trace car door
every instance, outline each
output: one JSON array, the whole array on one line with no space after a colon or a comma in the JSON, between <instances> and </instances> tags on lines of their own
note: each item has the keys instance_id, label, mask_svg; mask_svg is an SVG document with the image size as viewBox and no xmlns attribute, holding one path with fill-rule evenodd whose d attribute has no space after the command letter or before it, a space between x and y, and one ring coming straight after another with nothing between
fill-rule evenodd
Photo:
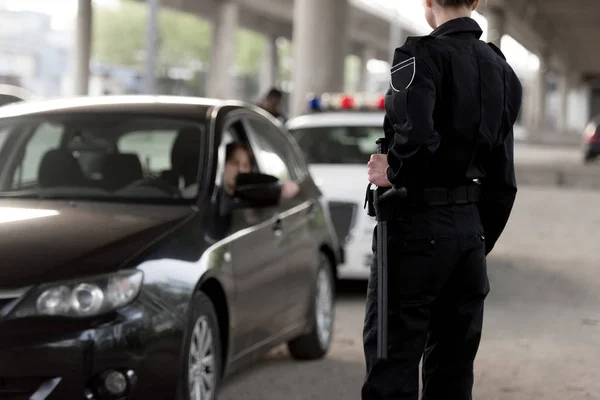
<instances>
[{"instance_id":1,"label":"car door","mask_svg":"<svg viewBox=\"0 0 600 400\"><path fill-rule=\"evenodd\" d=\"M299 184L301 190L296 196L290 199L283 199L279 205L277 220L279 225L276 234L275 251L277 255L281 269L287 271L287 279L284 286L281 304L284 309L284 317L290 329L296 323L301 322L307 308L307 303L312 297L312 290L316 272L318 249L315 241L311 238L308 222L315 205L305 190L302 190L304 177L299 170L299 166L295 164L294 150L289 141L280 127L263 116L257 114L245 117L250 136L250 140L254 147L260 171L278 177L281 181L292 180Z\"/></svg>"},{"instance_id":2,"label":"car door","mask_svg":"<svg viewBox=\"0 0 600 400\"><path fill-rule=\"evenodd\" d=\"M286 279L285 271L280 268L275 249L275 233L273 229L275 223L276 207L263 209L235 208L228 210L227 227L219 229L221 233L229 243L229 253L224 256L231 264L233 273L234 291L233 305L236 317L232 324L234 358L240 358L267 339L280 333L284 326L279 316L281 312L280 294L282 283ZM223 179L227 144L234 142L246 142L245 134L239 117L233 114L227 120L222 130L222 139L218 153L219 166L216 177L215 188L223 187Z\"/></svg>"}]
</instances>

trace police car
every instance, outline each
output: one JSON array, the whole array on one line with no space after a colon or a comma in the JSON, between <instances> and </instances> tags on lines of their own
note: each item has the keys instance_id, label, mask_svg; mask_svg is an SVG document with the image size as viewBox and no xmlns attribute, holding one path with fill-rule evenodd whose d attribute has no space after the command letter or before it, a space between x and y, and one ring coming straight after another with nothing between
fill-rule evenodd
<instances>
[{"instance_id":1,"label":"police car","mask_svg":"<svg viewBox=\"0 0 600 400\"><path fill-rule=\"evenodd\" d=\"M345 250L344 263L338 267L338 278L344 280L367 280L372 256L372 238L376 222L374 218L368 216L364 208L364 202L367 184L367 164L371 154L376 152L376 139L383 137L384 97L379 95L363 94L341 94L325 93L320 95L311 95L308 102L309 113L292 119L287 122L287 128L296 139L306 158L312 175L329 201L331 216L337 231L338 237Z\"/></svg>"}]
</instances>

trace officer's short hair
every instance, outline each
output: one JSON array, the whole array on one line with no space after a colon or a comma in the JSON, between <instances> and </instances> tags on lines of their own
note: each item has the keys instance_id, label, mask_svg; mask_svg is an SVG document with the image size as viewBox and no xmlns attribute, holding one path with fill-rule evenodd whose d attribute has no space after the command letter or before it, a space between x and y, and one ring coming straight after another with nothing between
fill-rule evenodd
<instances>
[{"instance_id":1,"label":"officer's short hair","mask_svg":"<svg viewBox=\"0 0 600 400\"><path fill-rule=\"evenodd\" d=\"M469 7L473 5L475 1L476 0L436 0L438 4L444 7Z\"/></svg>"}]
</instances>

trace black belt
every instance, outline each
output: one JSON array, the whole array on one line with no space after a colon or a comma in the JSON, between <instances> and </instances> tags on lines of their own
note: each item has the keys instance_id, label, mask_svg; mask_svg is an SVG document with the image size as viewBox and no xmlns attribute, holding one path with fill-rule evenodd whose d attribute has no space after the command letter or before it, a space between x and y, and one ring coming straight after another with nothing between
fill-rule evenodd
<instances>
[{"instance_id":1,"label":"black belt","mask_svg":"<svg viewBox=\"0 0 600 400\"><path fill-rule=\"evenodd\" d=\"M434 206L442 206L460 204L466 204L477 203L481 197L481 189L479 184L470 184L466 185L448 188L441 187L425 188L420 189L416 188L407 188L407 194L406 203L413 205Z\"/></svg>"}]
</instances>

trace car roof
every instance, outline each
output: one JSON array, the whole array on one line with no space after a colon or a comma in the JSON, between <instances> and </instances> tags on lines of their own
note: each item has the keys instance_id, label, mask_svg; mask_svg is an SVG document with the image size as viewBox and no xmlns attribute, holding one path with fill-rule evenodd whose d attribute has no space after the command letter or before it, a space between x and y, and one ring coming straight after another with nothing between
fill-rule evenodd
<instances>
[{"instance_id":1,"label":"car roof","mask_svg":"<svg viewBox=\"0 0 600 400\"><path fill-rule=\"evenodd\" d=\"M36 115L52 113L124 112L137 113L162 114L176 113L181 116L197 117L206 113L210 108L229 105L250 108L256 111L256 107L244 102L194 97L172 96L132 95L118 95L114 96L94 96L74 97L57 99L28 101L9 104L0 108L0 118L4 118L27 115Z\"/></svg>"},{"instance_id":2,"label":"car roof","mask_svg":"<svg viewBox=\"0 0 600 400\"><path fill-rule=\"evenodd\" d=\"M289 120L286 125L289 130L314 127L333 126L383 126L385 112L381 111L373 112L366 111L362 112L322 112L300 116Z\"/></svg>"}]
</instances>

